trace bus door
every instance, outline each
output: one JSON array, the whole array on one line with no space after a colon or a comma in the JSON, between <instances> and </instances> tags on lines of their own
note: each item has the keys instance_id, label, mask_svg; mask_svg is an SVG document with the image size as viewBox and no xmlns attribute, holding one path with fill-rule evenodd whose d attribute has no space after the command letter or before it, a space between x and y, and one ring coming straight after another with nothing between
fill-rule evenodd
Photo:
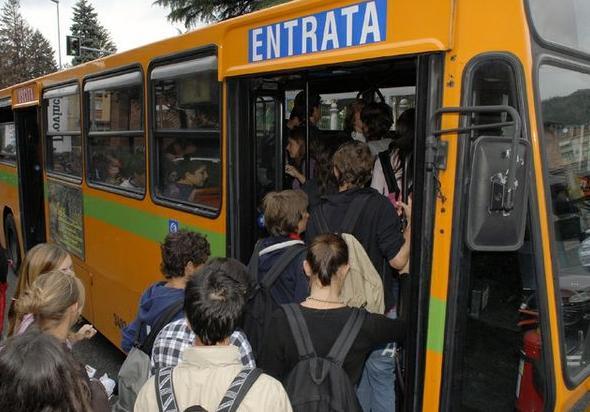
<instances>
[{"instance_id":1,"label":"bus door","mask_svg":"<svg viewBox=\"0 0 590 412\"><path fill-rule=\"evenodd\" d=\"M230 140L230 179L229 188L230 192L228 228L230 235L229 254L247 262L252 252L255 242L264 235L262 212L260 206L264 195L271 191L283 189L283 111L284 93L277 82L242 79L229 81L230 109L229 126Z\"/></svg>"},{"instance_id":2,"label":"bus door","mask_svg":"<svg viewBox=\"0 0 590 412\"><path fill-rule=\"evenodd\" d=\"M15 110L15 125L16 131L18 164L21 219L23 238L23 244L26 250L45 241L45 224L42 164L42 144L40 136L38 106Z\"/></svg>"}]
</instances>

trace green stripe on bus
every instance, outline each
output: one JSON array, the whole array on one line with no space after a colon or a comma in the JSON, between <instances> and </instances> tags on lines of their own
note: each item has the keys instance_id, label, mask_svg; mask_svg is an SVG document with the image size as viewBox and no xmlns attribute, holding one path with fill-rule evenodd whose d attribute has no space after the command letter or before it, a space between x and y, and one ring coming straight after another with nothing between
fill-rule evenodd
<instances>
[{"instance_id":1,"label":"green stripe on bus","mask_svg":"<svg viewBox=\"0 0 590 412\"><path fill-rule=\"evenodd\" d=\"M446 301L431 296L429 308L428 330L427 345L427 349L439 353L443 353L444 341L445 320L446 314Z\"/></svg>"},{"instance_id":2,"label":"green stripe on bus","mask_svg":"<svg viewBox=\"0 0 590 412\"><path fill-rule=\"evenodd\" d=\"M8 185L13 187L17 187L18 185L18 177L16 171L16 169L14 172L10 171L0 170L0 184L4 183Z\"/></svg>"},{"instance_id":3,"label":"green stripe on bus","mask_svg":"<svg viewBox=\"0 0 590 412\"><path fill-rule=\"evenodd\" d=\"M154 214L120 204L91 195L84 194L84 213L87 215L96 219L155 242L161 242L168 233L168 219ZM198 227L186 225L180 222L180 227L194 231L206 235L211 247L211 252L213 256L225 256L226 252L226 235L204 230Z\"/></svg>"}]
</instances>

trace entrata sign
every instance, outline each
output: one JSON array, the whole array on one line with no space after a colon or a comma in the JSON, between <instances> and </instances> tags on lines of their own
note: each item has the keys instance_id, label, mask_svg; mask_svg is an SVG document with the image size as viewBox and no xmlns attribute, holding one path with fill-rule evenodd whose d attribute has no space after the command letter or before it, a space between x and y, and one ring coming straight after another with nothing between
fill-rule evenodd
<instances>
[{"instance_id":1,"label":"entrata sign","mask_svg":"<svg viewBox=\"0 0 590 412\"><path fill-rule=\"evenodd\" d=\"M387 0L373 0L327 11L249 30L249 62L256 62L343 48L380 42L386 40L387 26Z\"/></svg>"}]
</instances>

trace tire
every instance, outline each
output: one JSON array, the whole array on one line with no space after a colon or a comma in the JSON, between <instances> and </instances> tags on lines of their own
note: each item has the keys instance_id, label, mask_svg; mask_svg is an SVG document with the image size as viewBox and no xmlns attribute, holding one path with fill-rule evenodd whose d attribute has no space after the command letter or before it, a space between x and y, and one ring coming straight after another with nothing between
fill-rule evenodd
<instances>
[{"instance_id":1,"label":"tire","mask_svg":"<svg viewBox=\"0 0 590 412\"><path fill-rule=\"evenodd\" d=\"M6 252L9 259L12 260L14 272L17 273L21 263L21 253L19 244L17 227L12 214L7 214L4 224L4 231L6 243Z\"/></svg>"}]
</instances>

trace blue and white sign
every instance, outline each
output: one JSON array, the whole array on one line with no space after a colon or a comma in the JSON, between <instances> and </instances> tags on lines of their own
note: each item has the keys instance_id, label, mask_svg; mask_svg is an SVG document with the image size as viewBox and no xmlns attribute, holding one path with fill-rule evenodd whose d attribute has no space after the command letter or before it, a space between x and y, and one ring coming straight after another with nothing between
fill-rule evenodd
<instances>
[{"instance_id":1,"label":"blue and white sign","mask_svg":"<svg viewBox=\"0 0 590 412\"><path fill-rule=\"evenodd\" d=\"M169 219L168 225L169 233L174 233L178 232L180 228L179 226L179 222L175 220L171 219Z\"/></svg>"},{"instance_id":2,"label":"blue and white sign","mask_svg":"<svg viewBox=\"0 0 590 412\"><path fill-rule=\"evenodd\" d=\"M387 0L372 0L303 17L249 30L249 62L256 62L343 48L380 42L386 40L387 26Z\"/></svg>"}]
</instances>

